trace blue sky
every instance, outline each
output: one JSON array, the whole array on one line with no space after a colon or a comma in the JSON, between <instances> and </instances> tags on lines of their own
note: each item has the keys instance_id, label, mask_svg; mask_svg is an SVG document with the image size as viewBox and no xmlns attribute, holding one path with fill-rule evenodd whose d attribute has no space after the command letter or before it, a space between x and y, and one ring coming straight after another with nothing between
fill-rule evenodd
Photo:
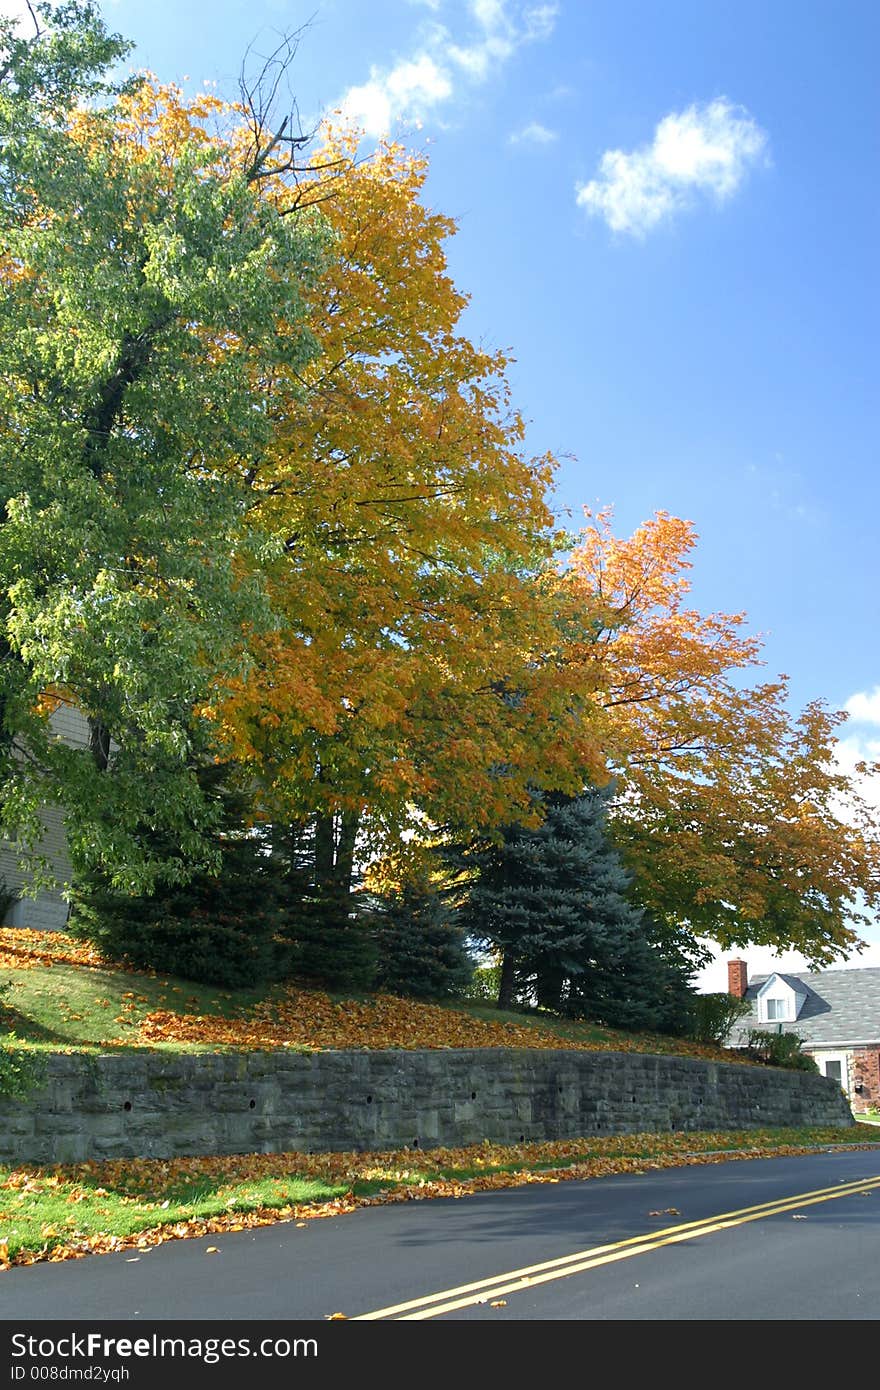
<instances>
[{"instance_id":1,"label":"blue sky","mask_svg":"<svg viewBox=\"0 0 880 1390\"><path fill-rule=\"evenodd\" d=\"M515 400L529 421L529 447L563 456L557 501L576 525L582 505L614 504L618 530L629 531L659 508L692 519L700 536L693 574L694 597L703 609L745 610L764 641L768 672L789 674L794 707L816 696L853 711L841 756L880 752L878 407L877 162L880 122L871 66L880 42L880 8L869 0L575 0L209 0L117 0L104 6L109 22L138 43L134 61L166 79L209 80L230 96L246 44L269 45L273 31L306 25L293 75L300 108L310 118L341 104L376 134L385 125L431 155L427 201L460 222L449 256L456 283L472 296L466 326L474 338L512 351ZM861 963L880 963L879 931L875 946ZM770 958L747 951L756 968Z\"/></svg>"}]
</instances>

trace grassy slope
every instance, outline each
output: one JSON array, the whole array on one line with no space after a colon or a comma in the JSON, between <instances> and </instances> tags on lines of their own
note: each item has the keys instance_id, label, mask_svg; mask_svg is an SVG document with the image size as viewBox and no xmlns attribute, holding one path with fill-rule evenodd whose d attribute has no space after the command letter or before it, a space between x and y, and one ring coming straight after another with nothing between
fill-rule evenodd
<instances>
[{"instance_id":1,"label":"grassy slope","mask_svg":"<svg viewBox=\"0 0 880 1390\"><path fill-rule=\"evenodd\" d=\"M564 1022L543 1014L501 1011L487 1003L458 1001L446 1007L380 995L344 998L292 984L262 990L230 990L148 972L127 971L102 959L95 949L62 933L43 933L0 927L0 1032L27 1049L161 1047L184 1050L224 1047L346 1048L531 1046L656 1052L725 1057L720 1050L658 1035L623 1033L586 1022Z\"/></svg>"},{"instance_id":2,"label":"grassy slope","mask_svg":"<svg viewBox=\"0 0 880 1390\"><path fill-rule=\"evenodd\" d=\"M276 1045L283 1034L290 1046L436 1046L537 1045L659 1052L694 1052L694 1045L658 1035L622 1033L589 1023L564 1022L544 1015L500 1011L488 1004L462 1003L445 1007L367 996L346 1003L313 990L232 991L173 978L61 960L0 968L0 986L8 984L0 1004L0 1032L12 1033L17 1043L40 1050L153 1046L195 1051L234 1043L241 1031L243 1045ZM412 1043L414 1021L425 1022L429 1043ZM263 1023L255 1032L244 1033L245 1020L251 1020L256 1006ZM187 1022L184 1038L174 1036L176 1021ZM339 1037L335 1040L333 1010L338 1010ZM356 1019L358 1034L345 1033ZM723 1055L715 1049L704 1049L703 1055ZM154 1018L165 1020L158 1029Z\"/></svg>"}]
</instances>

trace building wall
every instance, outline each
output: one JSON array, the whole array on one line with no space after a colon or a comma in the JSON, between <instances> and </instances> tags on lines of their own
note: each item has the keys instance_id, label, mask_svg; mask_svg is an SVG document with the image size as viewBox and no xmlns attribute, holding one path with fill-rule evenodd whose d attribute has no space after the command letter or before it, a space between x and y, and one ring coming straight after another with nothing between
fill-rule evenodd
<instances>
[{"instance_id":1,"label":"building wall","mask_svg":"<svg viewBox=\"0 0 880 1390\"><path fill-rule=\"evenodd\" d=\"M869 1109L880 1109L880 1045L855 1049L852 1054L851 1070L852 1080L852 1107L854 1111L861 1113Z\"/></svg>"},{"instance_id":2,"label":"building wall","mask_svg":"<svg viewBox=\"0 0 880 1390\"><path fill-rule=\"evenodd\" d=\"M824 1077L766 1067L643 1054L519 1049L330 1051L306 1055L284 1051L226 1054L119 1053L100 1056L56 1054L49 1057L46 1085L21 1101L0 1101L0 1161L47 1163L130 1157L161 1157L267 1152L355 1151L537 1141L619 1133L734 1130L783 1126L852 1126L854 1122L839 1086Z\"/></svg>"},{"instance_id":3,"label":"building wall","mask_svg":"<svg viewBox=\"0 0 880 1390\"><path fill-rule=\"evenodd\" d=\"M60 889L40 893L35 899L24 896L26 880L8 843L0 842L0 877L17 900L3 918L4 924L42 930L59 930L66 926L68 907ZM46 832L38 850L50 861L61 887L71 878L71 867L67 851L63 811L52 806L41 813ZM61 706L49 718L57 736L74 746L87 747L89 733L87 721L76 708Z\"/></svg>"}]
</instances>

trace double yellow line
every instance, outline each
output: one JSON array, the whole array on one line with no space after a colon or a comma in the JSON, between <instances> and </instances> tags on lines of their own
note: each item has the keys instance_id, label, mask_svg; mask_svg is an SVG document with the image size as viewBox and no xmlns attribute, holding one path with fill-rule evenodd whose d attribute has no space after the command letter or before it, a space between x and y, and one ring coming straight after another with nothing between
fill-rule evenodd
<instances>
[{"instance_id":1,"label":"double yellow line","mask_svg":"<svg viewBox=\"0 0 880 1390\"><path fill-rule=\"evenodd\" d=\"M633 1237L521 1268L360 1315L355 1320L424 1320L478 1304L491 1302L512 1293L524 1292L539 1285L655 1250L661 1247L693 1239L778 1214L842 1197L868 1193L880 1186L880 1175L724 1213L708 1219L667 1227L657 1232Z\"/></svg>"}]
</instances>

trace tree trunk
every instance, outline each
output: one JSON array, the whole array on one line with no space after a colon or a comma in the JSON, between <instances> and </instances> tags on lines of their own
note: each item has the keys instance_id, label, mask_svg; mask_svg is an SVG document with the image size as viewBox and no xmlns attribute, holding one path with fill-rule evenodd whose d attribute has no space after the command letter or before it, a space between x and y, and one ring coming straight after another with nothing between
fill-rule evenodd
<instances>
[{"instance_id":1,"label":"tree trunk","mask_svg":"<svg viewBox=\"0 0 880 1390\"><path fill-rule=\"evenodd\" d=\"M329 889L334 883L335 851L334 818L332 814L318 814L315 821L314 842L314 859L315 887L320 890Z\"/></svg>"},{"instance_id":2,"label":"tree trunk","mask_svg":"<svg viewBox=\"0 0 880 1390\"><path fill-rule=\"evenodd\" d=\"M562 994L565 977L562 971L554 967L539 967L536 974L535 991L538 1005L554 1012L560 1012L562 1008Z\"/></svg>"},{"instance_id":3,"label":"tree trunk","mask_svg":"<svg viewBox=\"0 0 880 1390\"><path fill-rule=\"evenodd\" d=\"M508 1009L512 1007L514 1000L514 994L516 981L515 976L515 957L509 949L504 950L502 960L497 1005L498 1009Z\"/></svg>"},{"instance_id":4,"label":"tree trunk","mask_svg":"<svg viewBox=\"0 0 880 1390\"><path fill-rule=\"evenodd\" d=\"M110 732L100 719L89 717L89 747L96 766L100 772L105 772L109 766L110 746Z\"/></svg>"},{"instance_id":5,"label":"tree trunk","mask_svg":"<svg viewBox=\"0 0 880 1390\"><path fill-rule=\"evenodd\" d=\"M352 887L355 846L361 818L359 811L343 811L339 817L339 832L336 853L336 862L334 868L337 885L347 899Z\"/></svg>"}]
</instances>

